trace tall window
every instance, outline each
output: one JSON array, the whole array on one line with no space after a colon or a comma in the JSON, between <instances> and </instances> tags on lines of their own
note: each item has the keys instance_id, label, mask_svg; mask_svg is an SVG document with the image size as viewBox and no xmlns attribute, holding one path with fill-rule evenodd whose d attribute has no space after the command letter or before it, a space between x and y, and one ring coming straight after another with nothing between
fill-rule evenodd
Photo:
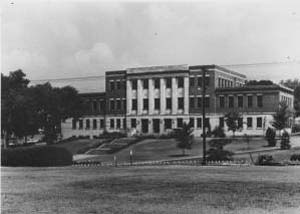
<instances>
[{"instance_id":1,"label":"tall window","mask_svg":"<svg viewBox=\"0 0 300 214\"><path fill-rule=\"evenodd\" d=\"M238 119L238 126L239 128L243 128L243 118L241 117L239 118Z\"/></svg>"},{"instance_id":2,"label":"tall window","mask_svg":"<svg viewBox=\"0 0 300 214\"><path fill-rule=\"evenodd\" d=\"M97 120L95 119L93 119L93 129L97 129Z\"/></svg>"},{"instance_id":3,"label":"tall window","mask_svg":"<svg viewBox=\"0 0 300 214\"><path fill-rule=\"evenodd\" d=\"M195 101L194 97L190 97L189 100L189 107L192 109L194 109L195 105Z\"/></svg>"},{"instance_id":4,"label":"tall window","mask_svg":"<svg viewBox=\"0 0 300 214\"><path fill-rule=\"evenodd\" d=\"M93 110L94 112L98 111L98 105L97 101L93 101Z\"/></svg>"},{"instance_id":5,"label":"tall window","mask_svg":"<svg viewBox=\"0 0 300 214\"><path fill-rule=\"evenodd\" d=\"M123 129L126 129L127 125L126 123L126 119L124 117L123 122Z\"/></svg>"},{"instance_id":6,"label":"tall window","mask_svg":"<svg viewBox=\"0 0 300 214\"><path fill-rule=\"evenodd\" d=\"M184 109L184 100L181 96L179 99L178 97L178 109Z\"/></svg>"},{"instance_id":7,"label":"tall window","mask_svg":"<svg viewBox=\"0 0 300 214\"><path fill-rule=\"evenodd\" d=\"M258 95L257 98L257 106L259 107L263 107L263 99L262 95Z\"/></svg>"},{"instance_id":8,"label":"tall window","mask_svg":"<svg viewBox=\"0 0 300 214\"><path fill-rule=\"evenodd\" d=\"M202 97L197 97L197 108L201 108L202 106Z\"/></svg>"},{"instance_id":9,"label":"tall window","mask_svg":"<svg viewBox=\"0 0 300 214\"><path fill-rule=\"evenodd\" d=\"M239 108L243 108L243 96L238 96L238 106Z\"/></svg>"},{"instance_id":10,"label":"tall window","mask_svg":"<svg viewBox=\"0 0 300 214\"><path fill-rule=\"evenodd\" d=\"M166 78L166 88L171 88L172 83L171 82L171 78Z\"/></svg>"},{"instance_id":11,"label":"tall window","mask_svg":"<svg viewBox=\"0 0 300 214\"><path fill-rule=\"evenodd\" d=\"M198 87L202 87L202 77L198 77L197 79Z\"/></svg>"},{"instance_id":12,"label":"tall window","mask_svg":"<svg viewBox=\"0 0 300 214\"><path fill-rule=\"evenodd\" d=\"M172 102L171 98L166 98L166 109L171 109L172 107Z\"/></svg>"},{"instance_id":13,"label":"tall window","mask_svg":"<svg viewBox=\"0 0 300 214\"><path fill-rule=\"evenodd\" d=\"M204 123L206 128L209 128L210 126L210 118L205 118L205 122Z\"/></svg>"},{"instance_id":14,"label":"tall window","mask_svg":"<svg viewBox=\"0 0 300 214\"><path fill-rule=\"evenodd\" d=\"M210 106L210 97L205 97L205 108L209 108Z\"/></svg>"},{"instance_id":15,"label":"tall window","mask_svg":"<svg viewBox=\"0 0 300 214\"><path fill-rule=\"evenodd\" d=\"M253 96L249 95L248 98L248 108L252 108L253 104Z\"/></svg>"},{"instance_id":16,"label":"tall window","mask_svg":"<svg viewBox=\"0 0 300 214\"><path fill-rule=\"evenodd\" d=\"M179 77L177 78L178 82L178 88L183 88L184 86L184 81L183 77Z\"/></svg>"},{"instance_id":17,"label":"tall window","mask_svg":"<svg viewBox=\"0 0 300 214\"><path fill-rule=\"evenodd\" d=\"M76 129L76 124L77 122L74 118L72 121L72 129Z\"/></svg>"},{"instance_id":18,"label":"tall window","mask_svg":"<svg viewBox=\"0 0 300 214\"><path fill-rule=\"evenodd\" d=\"M90 120L88 119L86 119L86 129L90 129Z\"/></svg>"},{"instance_id":19,"label":"tall window","mask_svg":"<svg viewBox=\"0 0 300 214\"><path fill-rule=\"evenodd\" d=\"M79 129L83 129L83 120L81 118L79 121Z\"/></svg>"},{"instance_id":20,"label":"tall window","mask_svg":"<svg viewBox=\"0 0 300 214\"><path fill-rule=\"evenodd\" d=\"M110 91L113 91L115 89L115 85L114 81L110 81Z\"/></svg>"},{"instance_id":21,"label":"tall window","mask_svg":"<svg viewBox=\"0 0 300 214\"><path fill-rule=\"evenodd\" d=\"M136 119L132 118L134 119L131 119L131 128L136 128Z\"/></svg>"},{"instance_id":22,"label":"tall window","mask_svg":"<svg viewBox=\"0 0 300 214\"><path fill-rule=\"evenodd\" d=\"M132 81L132 90L137 90L137 80L135 79L133 80Z\"/></svg>"},{"instance_id":23,"label":"tall window","mask_svg":"<svg viewBox=\"0 0 300 214\"><path fill-rule=\"evenodd\" d=\"M220 108L224 108L225 106L225 100L224 96L220 96L219 98L219 102Z\"/></svg>"},{"instance_id":24,"label":"tall window","mask_svg":"<svg viewBox=\"0 0 300 214\"><path fill-rule=\"evenodd\" d=\"M115 101L114 100L110 100L110 109L113 110L115 109Z\"/></svg>"},{"instance_id":25,"label":"tall window","mask_svg":"<svg viewBox=\"0 0 300 214\"><path fill-rule=\"evenodd\" d=\"M167 129L171 129L172 127L172 120L170 119L164 119L164 128Z\"/></svg>"},{"instance_id":26,"label":"tall window","mask_svg":"<svg viewBox=\"0 0 300 214\"><path fill-rule=\"evenodd\" d=\"M192 116L189 120L189 123L192 128L194 128L194 124L195 122L193 117Z\"/></svg>"},{"instance_id":27,"label":"tall window","mask_svg":"<svg viewBox=\"0 0 300 214\"><path fill-rule=\"evenodd\" d=\"M110 119L110 128L113 129L114 129L115 125L114 124L114 119Z\"/></svg>"},{"instance_id":28,"label":"tall window","mask_svg":"<svg viewBox=\"0 0 300 214\"><path fill-rule=\"evenodd\" d=\"M101 129L104 128L104 119L100 119L100 127Z\"/></svg>"},{"instance_id":29,"label":"tall window","mask_svg":"<svg viewBox=\"0 0 300 214\"><path fill-rule=\"evenodd\" d=\"M148 83L148 79L143 79L143 89L148 89L148 85L149 87Z\"/></svg>"},{"instance_id":30,"label":"tall window","mask_svg":"<svg viewBox=\"0 0 300 214\"><path fill-rule=\"evenodd\" d=\"M248 128L252 128L253 125L252 124L253 120L252 122L252 117L248 117L247 120L247 126Z\"/></svg>"},{"instance_id":31,"label":"tall window","mask_svg":"<svg viewBox=\"0 0 300 214\"><path fill-rule=\"evenodd\" d=\"M189 82L191 87L194 87L195 83L195 78L193 77L191 77Z\"/></svg>"},{"instance_id":32,"label":"tall window","mask_svg":"<svg viewBox=\"0 0 300 214\"><path fill-rule=\"evenodd\" d=\"M126 99L123 99L123 109L126 109Z\"/></svg>"},{"instance_id":33,"label":"tall window","mask_svg":"<svg viewBox=\"0 0 300 214\"><path fill-rule=\"evenodd\" d=\"M202 126L202 118L197 118L197 128L201 128Z\"/></svg>"},{"instance_id":34,"label":"tall window","mask_svg":"<svg viewBox=\"0 0 300 214\"><path fill-rule=\"evenodd\" d=\"M234 97L233 96L229 96L229 108L233 108L234 106Z\"/></svg>"},{"instance_id":35,"label":"tall window","mask_svg":"<svg viewBox=\"0 0 300 214\"><path fill-rule=\"evenodd\" d=\"M262 128L262 117L257 117L257 128Z\"/></svg>"},{"instance_id":36,"label":"tall window","mask_svg":"<svg viewBox=\"0 0 300 214\"><path fill-rule=\"evenodd\" d=\"M224 128L224 117L220 117L219 120L219 127Z\"/></svg>"},{"instance_id":37,"label":"tall window","mask_svg":"<svg viewBox=\"0 0 300 214\"><path fill-rule=\"evenodd\" d=\"M154 79L154 85L155 89L159 89L160 87L160 79L156 78L158 79Z\"/></svg>"},{"instance_id":38,"label":"tall window","mask_svg":"<svg viewBox=\"0 0 300 214\"><path fill-rule=\"evenodd\" d=\"M177 118L177 128L179 128L183 127L183 119L181 118Z\"/></svg>"},{"instance_id":39,"label":"tall window","mask_svg":"<svg viewBox=\"0 0 300 214\"><path fill-rule=\"evenodd\" d=\"M132 110L137 110L137 99L132 99Z\"/></svg>"},{"instance_id":40,"label":"tall window","mask_svg":"<svg viewBox=\"0 0 300 214\"><path fill-rule=\"evenodd\" d=\"M116 84L117 82L117 89L120 90L121 88L121 81L117 81Z\"/></svg>"},{"instance_id":41,"label":"tall window","mask_svg":"<svg viewBox=\"0 0 300 214\"><path fill-rule=\"evenodd\" d=\"M101 100L100 103L100 111L104 111L105 109L105 100Z\"/></svg>"},{"instance_id":42,"label":"tall window","mask_svg":"<svg viewBox=\"0 0 300 214\"><path fill-rule=\"evenodd\" d=\"M159 110L160 108L160 99L159 98L155 98L154 103L154 108L155 110Z\"/></svg>"},{"instance_id":43,"label":"tall window","mask_svg":"<svg viewBox=\"0 0 300 214\"><path fill-rule=\"evenodd\" d=\"M117 129L120 129L121 127L121 119L116 119L116 123Z\"/></svg>"},{"instance_id":44,"label":"tall window","mask_svg":"<svg viewBox=\"0 0 300 214\"><path fill-rule=\"evenodd\" d=\"M218 78L218 87L221 87L221 78Z\"/></svg>"},{"instance_id":45,"label":"tall window","mask_svg":"<svg viewBox=\"0 0 300 214\"><path fill-rule=\"evenodd\" d=\"M210 82L210 79L208 75L206 78L205 76L205 85L208 86L209 86Z\"/></svg>"},{"instance_id":46,"label":"tall window","mask_svg":"<svg viewBox=\"0 0 300 214\"><path fill-rule=\"evenodd\" d=\"M117 110L120 110L121 108L121 100L118 100L116 101L117 105Z\"/></svg>"},{"instance_id":47,"label":"tall window","mask_svg":"<svg viewBox=\"0 0 300 214\"><path fill-rule=\"evenodd\" d=\"M148 99L143 99L143 110L148 110L149 106L148 103Z\"/></svg>"}]
</instances>

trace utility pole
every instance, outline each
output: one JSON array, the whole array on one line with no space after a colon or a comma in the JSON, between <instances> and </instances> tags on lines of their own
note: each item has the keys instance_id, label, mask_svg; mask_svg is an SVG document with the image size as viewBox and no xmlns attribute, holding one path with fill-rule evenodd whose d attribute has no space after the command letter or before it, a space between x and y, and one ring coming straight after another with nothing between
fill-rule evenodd
<instances>
[{"instance_id":1,"label":"utility pole","mask_svg":"<svg viewBox=\"0 0 300 214\"><path fill-rule=\"evenodd\" d=\"M203 132L202 130L203 146L203 156L202 165L206 165L206 125L205 120L206 122L205 113L206 115L205 108L205 101L206 87L205 76L206 72L205 68L202 68L202 120L203 124L202 126Z\"/></svg>"}]
</instances>

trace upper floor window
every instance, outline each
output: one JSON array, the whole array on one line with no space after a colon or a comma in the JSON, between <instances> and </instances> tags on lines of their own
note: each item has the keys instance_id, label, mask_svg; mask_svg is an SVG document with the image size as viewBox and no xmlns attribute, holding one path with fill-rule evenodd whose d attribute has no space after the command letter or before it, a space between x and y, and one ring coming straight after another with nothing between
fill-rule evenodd
<instances>
[{"instance_id":1,"label":"upper floor window","mask_svg":"<svg viewBox=\"0 0 300 214\"><path fill-rule=\"evenodd\" d=\"M178 97L178 109L184 109L184 100L181 96L179 99Z\"/></svg>"},{"instance_id":2,"label":"upper floor window","mask_svg":"<svg viewBox=\"0 0 300 214\"><path fill-rule=\"evenodd\" d=\"M135 79L133 80L132 81L132 90L137 90L137 80Z\"/></svg>"},{"instance_id":3,"label":"upper floor window","mask_svg":"<svg viewBox=\"0 0 300 214\"><path fill-rule=\"evenodd\" d=\"M263 107L263 99L262 95L258 95L257 98L257 106L259 107Z\"/></svg>"},{"instance_id":4,"label":"upper floor window","mask_svg":"<svg viewBox=\"0 0 300 214\"><path fill-rule=\"evenodd\" d=\"M194 97L190 97L189 102L189 107L192 109L194 109L195 105L195 101Z\"/></svg>"},{"instance_id":5,"label":"upper floor window","mask_svg":"<svg viewBox=\"0 0 300 214\"><path fill-rule=\"evenodd\" d=\"M93 129L97 129L97 120L95 119L93 119Z\"/></svg>"},{"instance_id":6,"label":"upper floor window","mask_svg":"<svg viewBox=\"0 0 300 214\"><path fill-rule=\"evenodd\" d=\"M210 106L210 97L205 97L205 108L209 108Z\"/></svg>"},{"instance_id":7,"label":"upper floor window","mask_svg":"<svg viewBox=\"0 0 300 214\"><path fill-rule=\"evenodd\" d=\"M143 89L148 89L148 79L144 79L143 82Z\"/></svg>"},{"instance_id":8,"label":"upper floor window","mask_svg":"<svg viewBox=\"0 0 300 214\"><path fill-rule=\"evenodd\" d=\"M160 108L160 99L159 98L155 98L154 103L154 108L155 110L159 110Z\"/></svg>"},{"instance_id":9,"label":"upper floor window","mask_svg":"<svg viewBox=\"0 0 300 214\"><path fill-rule=\"evenodd\" d=\"M262 117L257 117L257 128L262 128Z\"/></svg>"},{"instance_id":10,"label":"upper floor window","mask_svg":"<svg viewBox=\"0 0 300 214\"><path fill-rule=\"evenodd\" d=\"M132 110L137 110L137 99L132 99Z\"/></svg>"},{"instance_id":11,"label":"upper floor window","mask_svg":"<svg viewBox=\"0 0 300 214\"><path fill-rule=\"evenodd\" d=\"M110 100L110 109L113 110L115 109L115 101L114 100Z\"/></svg>"},{"instance_id":12,"label":"upper floor window","mask_svg":"<svg viewBox=\"0 0 300 214\"><path fill-rule=\"evenodd\" d=\"M220 108L224 108L225 106L225 100L224 96L220 96L219 98L219 102Z\"/></svg>"},{"instance_id":13,"label":"upper floor window","mask_svg":"<svg viewBox=\"0 0 300 214\"><path fill-rule=\"evenodd\" d=\"M193 77L191 77L189 82L191 87L194 87L195 83L195 78Z\"/></svg>"},{"instance_id":14,"label":"upper floor window","mask_svg":"<svg viewBox=\"0 0 300 214\"><path fill-rule=\"evenodd\" d=\"M239 108L243 108L243 96L238 96L238 106Z\"/></svg>"},{"instance_id":15,"label":"upper floor window","mask_svg":"<svg viewBox=\"0 0 300 214\"><path fill-rule=\"evenodd\" d=\"M100 119L100 128L104 128L104 119Z\"/></svg>"},{"instance_id":16,"label":"upper floor window","mask_svg":"<svg viewBox=\"0 0 300 214\"><path fill-rule=\"evenodd\" d=\"M210 80L209 76L206 76L205 79L205 86L209 86L210 84Z\"/></svg>"},{"instance_id":17,"label":"upper floor window","mask_svg":"<svg viewBox=\"0 0 300 214\"><path fill-rule=\"evenodd\" d=\"M177 78L178 82L178 88L183 88L184 86L184 81L183 77L179 77Z\"/></svg>"},{"instance_id":18,"label":"upper floor window","mask_svg":"<svg viewBox=\"0 0 300 214\"><path fill-rule=\"evenodd\" d=\"M88 118L86 121L86 129L90 129L90 120Z\"/></svg>"},{"instance_id":19,"label":"upper floor window","mask_svg":"<svg viewBox=\"0 0 300 214\"><path fill-rule=\"evenodd\" d=\"M149 108L148 103L148 99L143 99L143 110L148 110L148 106Z\"/></svg>"},{"instance_id":20,"label":"upper floor window","mask_svg":"<svg viewBox=\"0 0 300 214\"><path fill-rule=\"evenodd\" d=\"M79 129L83 129L83 120L81 118L79 121Z\"/></svg>"},{"instance_id":21,"label":"upper floor window","mask_svg":"<svg viewBox=\"0 0 300 214\"><path fill-rule=\"evenodd\" d=\"M100 103L100 110L103 111L105 110L105 100L101 100Z\"/></svg>"},{"instance_id":22,"label":"upper floor window","mask_svg":"<svg viewBox=\"0 0 300 214\"><path fill-rule=\"evenodd\" d=\"M110 91L113 91L115 89L115 85L114 81L110 81Z\"/></svg>"},{"instance_id":23,"label":"upper floor window","mask_svg":"<svg viewBox=\"0 0 300 214\"><path fill-rule=\"evenodd\" d=\"M172 107L172 102L171 98L166 98L166 109L171 109Z\"/></svg>"},{"instance_id":24,"label":"upper floor window","mask_svg":"<svg viewBox=\"0 0 300 214\"><path fill-rule=\"evenodd\" d=\"M121 81L117 81L116 84L117 82L117 89L120 90L121 88Z\"/></svg>"},{"instance_id":25,"label":"upper floor window","mask_svg":"<svg viewBox=\"0 0 300 214\"><path fill-rule=\"evenodd\" d=\"M198 87L202 87L202 77L198 77L197 79Z\"/></svg>"},{"instance_id":26,"label":"upper floor window","mask_svg":"<svg viewBox=\"0 0 300 214\"><path fill-rule=\"evenodd\" d=\"M249 95L248 98L248 108L252 108L253 104L253 96Z\"/></svg>"},{"instance_id":27,"label":"upper floor window","mask_svg":"<svg viewBox=\"0 0 300 214\"><path fill-rule=\"evenodd\" d=\"M121 108L121 100L118 100L116 101L117 105L117 110L120 110Z\"/></svg>"},{"instance_id":28,"label":"upper floor window","mask_svg":"<svg viewBox=\"0 0 300 214\"><path fill-rule=\"evenodd\" d=\"M92 103L93 107L93 111L97 111L98 109L98 105L97 101L93 101L93 105Z\"/></svg>"},{"instance_id":29,"label":"upper floor window","mask_svg":"<svg viewBox=\"0 0 300 214\"><path fill-rule=\"evenodd\" d=\"M229 96L229 108L233 108L234 106L234 97L233 96Z\"/></svg>"},{"instance_id":30,"label":"upper floor window","mask_svg":"<svg viewBox=\"0 0 300 214\"><path fill-rule=\"evenodd\" d=\"M160 87L160 79L156 78L158 79L154 79L154 85L155 89L159 89Z\"/></svg>"},{"instance_id":31,"label":"upper floor window","mask_svg":"<svg viewBox=\"0 0 300 214\"><path fill-rule=\"evenodd\" d=\"M198 97L197 100L197 108L201 108L202 106L202 97Z\"/></svg>"},{"instance_id":32,"label":"upper floor window","mask_svg":"<svg viewBox=\"0 0 300 214\"><path fill-rule=\"evenodd\" d=\"M171 88L172 83L171 82L171 78L166 78L166 88Z\"/></svg>"}]
</instances>

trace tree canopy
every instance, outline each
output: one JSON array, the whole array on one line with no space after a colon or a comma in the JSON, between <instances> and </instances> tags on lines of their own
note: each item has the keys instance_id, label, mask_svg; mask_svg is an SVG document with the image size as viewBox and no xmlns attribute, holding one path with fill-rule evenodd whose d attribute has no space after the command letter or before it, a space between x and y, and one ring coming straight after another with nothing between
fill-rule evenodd
<instances>
[{"instance_id":1,"label":"tree canopy","mask_svg":"<svg viewBox=\"0 0 300 214\"><path fill-rule=\"evenodd\" d=\"M295 79L293 80L289 79L287 80L281 80L280 83L281 84L292 89L294 89L294 107L296 116L300 116L300 81L299 79Z\"/></svg>"},{"instance_id":2,"label":"tree canopy","mask_svg":"<svg viewBox=\"0 0 300 214\"><path fill-rule=\"evenodd\" d=\"M228 113L224 116L226 124L228 128L228 130L233 132L233 136L234 135L236 131L240 128L241 124L238 123L239 118L241 118L241 116L239 112L233 111Z\"/></svg>"},{"instance_id":3,"label":"tree canopy","mask_svg":"<svg viewBox=\"0 0 300 214\"><path fill-rule=\"evenodd\" d=\"M250 80L246 82L246 85L273 85L274 83L272 81L268 80L258 80L260 81L254 80Z\"/></svg>"}]
</instances>

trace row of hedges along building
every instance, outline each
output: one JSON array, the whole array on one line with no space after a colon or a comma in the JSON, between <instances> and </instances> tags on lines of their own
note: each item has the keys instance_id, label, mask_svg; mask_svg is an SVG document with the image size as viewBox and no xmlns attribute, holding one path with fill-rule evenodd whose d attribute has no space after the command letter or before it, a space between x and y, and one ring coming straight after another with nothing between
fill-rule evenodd
<instances>
[{"instance_id":1,"label":"row of hedges along building","mask_svg":"<svg viewBox=\"0 0 300 214\"><path fill-rule=\"evenodd\" d=\"M105 79L105 92L91 93L85 93L81 94L89 106L84 116L78 120L68 119L62 124L62 135L64 139L73 136L97 136L105 131L112 132L124 132L129 134L156 135L166 134L175 128L180 128L183 123L191 122L194 127L194 136L201 136L203 123L212 130L217 126L222 126L227 131L224 115L231 111L239 111L242 116L238 121L243 127L235 134L263 135L270 124L272 117L280 101L285 101L292 110L294 101L293 90L276 84L270 85L261 85L245 86L246 76L216 65L201 65L197 66L179 65L171 65L167 66L160 66L129 68L125 70L111 71L106 72ZM205 79L206 95L202 98L202 72L204 68L206 72ZM206 121L202 120L202 107L206 108ZM206 106L202 106L202 99L206 100Z\"/></svg>"}]
</instances>

